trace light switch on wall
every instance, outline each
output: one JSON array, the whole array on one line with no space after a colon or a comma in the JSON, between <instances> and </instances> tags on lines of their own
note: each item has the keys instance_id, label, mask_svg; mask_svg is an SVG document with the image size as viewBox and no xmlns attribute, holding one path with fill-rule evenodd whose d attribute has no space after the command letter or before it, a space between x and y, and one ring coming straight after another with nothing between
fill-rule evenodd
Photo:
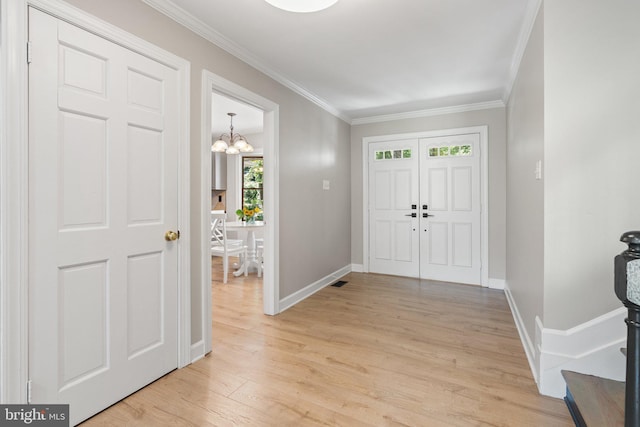
<instances>
[{"instance_id":1,"label":"light switch on wall","mask_svg":"<svg viewBox=\"0 0 640 427\"><path fill-rule=\"evenodd\" d=\"M541 160L539 160L536 162L535 171L535 179L537 180L541 180L542 178L542 164Z\"/></svg>"},{"instance_id":2,"label":"light switch on wall","mask_svg":"<svg viewBox=\"0 0 640 427\"><path fill-rule=\"evenodd\" d=\"M330 181L328 180L323 180L323 190L329 190L330 188Z\"/></svg>"}]
</instances>

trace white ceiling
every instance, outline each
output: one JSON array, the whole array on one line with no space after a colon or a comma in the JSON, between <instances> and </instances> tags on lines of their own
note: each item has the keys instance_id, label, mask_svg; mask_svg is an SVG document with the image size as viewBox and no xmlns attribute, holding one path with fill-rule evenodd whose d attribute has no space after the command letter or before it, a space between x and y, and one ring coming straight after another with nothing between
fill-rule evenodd
<instances>
[{"instance_id":1,"label":"white ceiling","mask_svg":"<svg viewBox=\"0 0 640 427\"><path fill-rule=\"evenodd\" d=\"M263 111L257 108L219 94L214 93L212 96L212 136L216 138L222 134L230 132L230 118L227 113L231 112L236 114L233 119L234 134L237 133L243 135L262 133L263 129Z\"/></svg>"},{"instance_id":2,"label":"white ceiling","mask_svg":"<svg viewBox=\"0 0 640 427\"><path fill-rule=\"evenodd\" d=\"M504 100L509 91L532 16L531 9L536 0L341 0L324 11L300 14L282 11L261 0L144 0L264 72L347 120Z\"/></svg>"}]
</instances>

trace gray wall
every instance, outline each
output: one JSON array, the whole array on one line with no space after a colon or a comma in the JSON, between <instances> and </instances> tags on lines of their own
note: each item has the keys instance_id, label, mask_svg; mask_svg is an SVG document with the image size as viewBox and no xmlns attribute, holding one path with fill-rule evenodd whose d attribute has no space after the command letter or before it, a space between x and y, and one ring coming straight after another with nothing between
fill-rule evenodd
<instances>
[{"instance_id":1,"label":"gray wall","mask_svg":"<svg viewBox=\"0 0 640 427\"><path fill-rule=\"evenodd\" d=\"M199 218L201 210L202 190L200 184L201 75L204 68L280 105L280 156L278 163L280 182L279 194L280 230L276 230L280 239L280 283L278 283L281 299L350 263L349 125L320 108L258 71L137 0L69 0L69 3L183 58L191 62L191 122L191 211L192 343L201 339L200 318L201 251L199 245L201 233L210 232L200 229ZM322 179L331 179L331 191L322 191Z\"/></svg>"},{"instance_id":2,"label":"gray wall","mask_svg":"<svg viewBox=\"0 0 640 427\"><path fill-rule=\"evenodd\" d=\"M640 161L640 28L640 2L624 0L565 0L545 2L544 18L545 116L545 298L544 327L566 329L589 320L621 306L613 294L613 257L625 248L618 240L623 231L640 229L640 205L638 173Z\"/></svg>"},{"instance_id":3,"label":"gray wall","mask_svg":"<svg viewBox=\"0 0 640 427\"><path fill-rule=\"evenodd\" d=\"M530 337L535 337L535 316L539 316L545 328L567 330L622 306L613 293L613 257L625 248L618 240L623 231L640 229L637 171L640 158L640 87L637 77L640 73L640 28L637 24L640 14L640 3L620 0L605 3L598 0L567 0L560 2L544 2L530 38L508 106L507 280ZM543 158L543 181L535 181L533 175L536 160Z\"/></svg>"},{"instance_id":4,"label":"gray wall","mask_svg":"<svg viewBox=\"0 0 640 427\"><path fill-rule=\"evenodd\" d=\"M506 178L506 116L504 107L489 109L419 118L407 119L352 126L351 135L351 202L352 206L351 219L352 241L351 257L354 264L363 264L363 239L362 222L363 214L362 191L363 187L362 142L363 137L397 134L484 125L488 125L489 171L489 277L493 279L505 279L505 234L506 212L505 206Z\"/></svg>"},{"instance_id":5,"label":"gray wall","mask_svg":"<svg viewBox=\"0 0 640 427\"><path fill-rule=\"evenodd\" d=\"M508 136L507 155L507 266L506 270L507 284L515 301L529 336L535 337L535 316L542 317L544 300L544 184L546 178L543 170L543 180L536 180L534 173L536 161L542 160L543 169L546 163L544 159L544 110L543 13L538 14L513 87L507 109Z\"/></svg>"},{"instance_id":6,"label":"gray wall","mask_svg":"<svg viewBox=\"0 0 640 427\"><path fill-rule=\"evenodd\" d=\"M280 178L280 278L280 297L284 298L305 286L343 267L350 265L351 238L350 223L350 179L349 168L350 156L348 142L350 126L326 113L320 115L317 107L301 99L297 99L286 109L281 109L281 141L287 141L287 145L281 144L279 168ZM322 190L322 180L330 180L330 191Z\"/></svg>"}]
</instances>

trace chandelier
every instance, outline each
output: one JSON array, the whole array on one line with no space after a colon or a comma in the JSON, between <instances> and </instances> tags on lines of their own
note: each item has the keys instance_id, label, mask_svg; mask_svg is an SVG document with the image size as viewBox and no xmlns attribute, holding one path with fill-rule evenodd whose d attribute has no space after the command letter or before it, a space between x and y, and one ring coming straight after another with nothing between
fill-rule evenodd
<instances>
[{"instance_id":1,"label":"chandelier","mask_svg":"<svg viewBox=\"0 0 640 427\"><path fill-rule=\"evenodd\" d=\"M233 117L237 114L230 112L226 114L230 117L230 134L225 133L221 134L216 141L212 144L211 149L212 152L224 152L228 154L238 154L241 152L253 152L254 148L247 142L245 137L239 134L234 134L233 129Z\"/></svg>"}]
</instances>

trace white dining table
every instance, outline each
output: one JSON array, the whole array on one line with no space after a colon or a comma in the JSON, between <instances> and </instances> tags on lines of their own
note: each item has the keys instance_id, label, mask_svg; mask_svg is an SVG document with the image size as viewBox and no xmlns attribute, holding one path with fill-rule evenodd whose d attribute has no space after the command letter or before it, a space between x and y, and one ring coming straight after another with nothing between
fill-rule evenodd
<instances>
[{"instance_id":1,"label":"white dining table","mask_svg":"<svg viewBox=\"0 0 640 427\"><path fill-rule=\"evenodd\" d=\"M257 221L253 223L250 223L242 221L237 221L235 222L226 222L226 229L234 231L242 231L246 232L247 257L240 266L237 271L233 272L234 276L239 276L243 274L244 268L246 262L247 271L254 267L259 270L260 264L259 266L260 261L257 257L255 235L255 231L264 227L264 221Z\"/></svg>"}]
</instances>

